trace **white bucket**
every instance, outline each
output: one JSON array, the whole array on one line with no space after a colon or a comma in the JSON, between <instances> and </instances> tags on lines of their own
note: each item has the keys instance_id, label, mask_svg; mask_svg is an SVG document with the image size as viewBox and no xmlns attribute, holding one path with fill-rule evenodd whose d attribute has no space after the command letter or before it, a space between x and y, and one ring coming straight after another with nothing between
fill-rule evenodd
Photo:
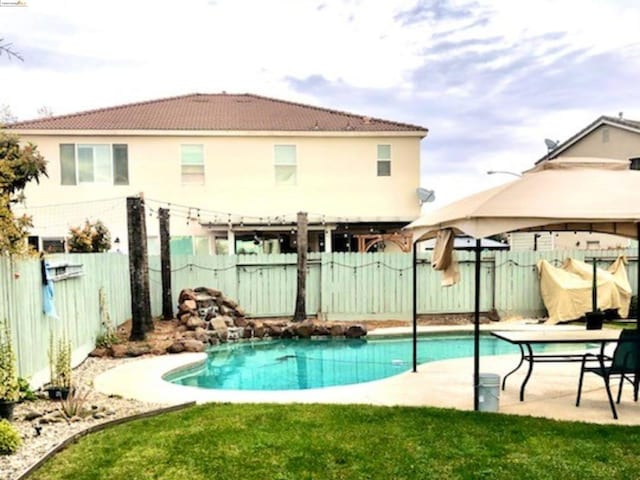
<instances>
[{"instance_id":1,"label":"white bucket","mask_svg":"<svg viewBox=\"0 0 640 480\"><path fill-rule=\"evenodd\" d=\"M478 411L497 412L499 408L500 375L491 373L479 373L478 394Z\"/></svg>"}]
</instances>

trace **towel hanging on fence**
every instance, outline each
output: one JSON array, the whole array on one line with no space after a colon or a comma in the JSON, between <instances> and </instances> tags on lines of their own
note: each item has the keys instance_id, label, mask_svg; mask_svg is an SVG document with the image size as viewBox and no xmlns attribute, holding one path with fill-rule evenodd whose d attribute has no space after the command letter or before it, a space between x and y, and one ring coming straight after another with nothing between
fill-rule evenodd
<instances>
[{"instance_id":1,"label":"towel hanging on fence","mask_svg":"<svg viewBox=\"0 0 640 480\"><path fill-rule=\"evenodd\" d=\"M459 280L459 272L458 265L454 250L454 243L455 235L451 229L444 229L437 232L436 240L432 256L432 267L436 270L442 271L442 275L441 286L451 286L456 284Z\"/></svg>"},{"instance_id":2,"label":"towel hanging on fence","mask_svg":"<svg viewBox=\"0 0 640 480\"><path fill-rule=\"evenodd\" d=\"M54 302L54 287L48 271L49 264L45 260L43 255L41 255L41 271L42 279L43 301L43 313L47 316L57 319L59 318L57 314Z\"/></svg>"}]
</instances>

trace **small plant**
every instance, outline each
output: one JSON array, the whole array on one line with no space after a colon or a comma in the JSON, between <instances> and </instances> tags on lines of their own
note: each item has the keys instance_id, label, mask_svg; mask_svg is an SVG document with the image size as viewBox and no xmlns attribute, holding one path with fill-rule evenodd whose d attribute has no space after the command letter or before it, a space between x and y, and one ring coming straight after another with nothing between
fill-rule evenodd
<instances>
[{"instance_id":1,"label":"small plant","mask_svg":"<svg viewBox=\"0 0 640 480\"><path fill-rule=\"evenodd\" d=\"M16 359L14 351L8 321L5 321L0 324L0 401L9 402L16 402L19 398L19 387L16 369Z\"/></svg>"},{"instance_id":2,"label":"small plant","mask_svg":"<svg viewBox=\"0 0 640 480\"><path fill-rule=\"evenodd\" d=\"M33 401L37 400L37 396L31 388L30 384L28 380L22 377L18 377L19 395L19 402L28 401Z\"/></svg>"},{"instance_id":3,"label":"small plant","mask_svg":"<svg viewBox=\"0 0 640 480\"><path fill-rule=\"evenodd\" d=\"M90 412L85 407L86 402L89 395L89 390L84 390L79 388L72 388L66 399L60 400L59 408L61 412L68 421L75 417L85 417Z\"/></svg>"},{"instance_id":4,"label":"small plant","mask_svg":"<svg viewBox=\"0 0 640 480\"><path fill-rule=\"evenodd\" d=\"M71 360L72 350L70 342L65 335L56 342L52 333L50 336L49 347L49 357L50 379L51 386L55 388L66 389L70 389L72 379Z\"/></svg>"},{"instance_id":5,"label":"small plant","mask_svg":"<svg viewBox=\"0 0 640 480\"><path fill-rule=\"evenodd\" d=\"M106 294L104 289L102 286L99 291L99 304L101 323L103 330L96 338L96 347L105 348L110 348L112 345L120 343L120 339L117 335L116 330L111 321L107 306Z\"/></svg>"},{"instance_id":6,"label":"small plant","mask_svg":"<svg viewBox=\"0 0 640 480\"><path fill-rule=\"evenodd\" d=\"M10 455L16 453L21 444L21 438L19 432L6 420L0 418L0 455Z\"/></svg>"}]
</instances>

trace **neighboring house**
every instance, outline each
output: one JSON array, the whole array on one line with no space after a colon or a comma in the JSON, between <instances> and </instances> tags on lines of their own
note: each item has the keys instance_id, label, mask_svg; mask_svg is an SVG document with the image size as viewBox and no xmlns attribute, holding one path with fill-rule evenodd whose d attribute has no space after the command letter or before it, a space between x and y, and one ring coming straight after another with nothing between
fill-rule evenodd
<instances>
[{"instance_id":1,"label":"neighboring house","mask_svg":"<svg viewBox=\"0 0 640 480\"><path fill-rule=\"evenodd\" d=\"M536 161L536 164L548 159L552 161L558 157L596 157L629 160L631 168L640 169L640 121L624 119L621 115L617 117L602 116L568 139L549 151L546 155ZM630 246L630 240L619 236L604 234L584 232L569 233L565 232L556 232L552 234L538 234L536 238L530 233L516 233L509 236L512 250L533 249L535 239L537 250L566 249L599 249L626 248Z\"/></svg>"},{"instance_id":2,"label":"neighboring house","mask_svg":"<svg viewBox=\"0 0 640 480\"><path fill-rule=\"evenodd\" d=\"M274 253L295 251L296 212L304 211L309 213L309 242L311 251L357 251L359 235L392 234L420 215L420 202L416 194L420 177L420 142L428 133L423 127L253 95L252 94L192 94L10 124L9 130L36 144L48 162L48 178L26 188L26 212L34 216L33 245L43 249L61 248L70 226L79 225L86 218L102 220L110 230L119 250L127 251L127 228L124 197L143 194L150 215L147 225L151 254L158 251L157 208L169 208L173 253L239 253L257 250Z\"/></svg>"}]
</instances>

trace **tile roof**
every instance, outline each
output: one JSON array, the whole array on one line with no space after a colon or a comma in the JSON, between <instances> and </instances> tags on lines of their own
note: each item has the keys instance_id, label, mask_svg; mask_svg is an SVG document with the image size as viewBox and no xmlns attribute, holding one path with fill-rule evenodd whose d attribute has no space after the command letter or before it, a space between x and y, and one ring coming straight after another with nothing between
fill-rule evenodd
<instances>
[{"instance_id":1,"label":"tile roof","mask_svg":"<svg viewBox=\"0 0 640 480\"><path fill-rule=\"evenodd\" d=\"M549 158L553 159L569 147L600 126L606 124L614 126L620 126L625 128L634 130L640 133L640 121L625 119L617 117L606 116L602 115L594 121L565 141L559 144L550 152L537 160L534 164L537 164Z\"/></svg>"},{"instance_id":2,"label":"tile roof","mask_svg":"<svg viewBox=\"0 0 640 480\"><path fill-rule=\"evenodd\" d=\"M196 93L187 95L128 104L71 114L18 122L6 126L12 129L61 130L199 130L222 131L337 131L374 132L419 132L426 136L427 129L423 127L380 119L265 97L252 94L204 94Z\"/></svg>"}]
</instances>

